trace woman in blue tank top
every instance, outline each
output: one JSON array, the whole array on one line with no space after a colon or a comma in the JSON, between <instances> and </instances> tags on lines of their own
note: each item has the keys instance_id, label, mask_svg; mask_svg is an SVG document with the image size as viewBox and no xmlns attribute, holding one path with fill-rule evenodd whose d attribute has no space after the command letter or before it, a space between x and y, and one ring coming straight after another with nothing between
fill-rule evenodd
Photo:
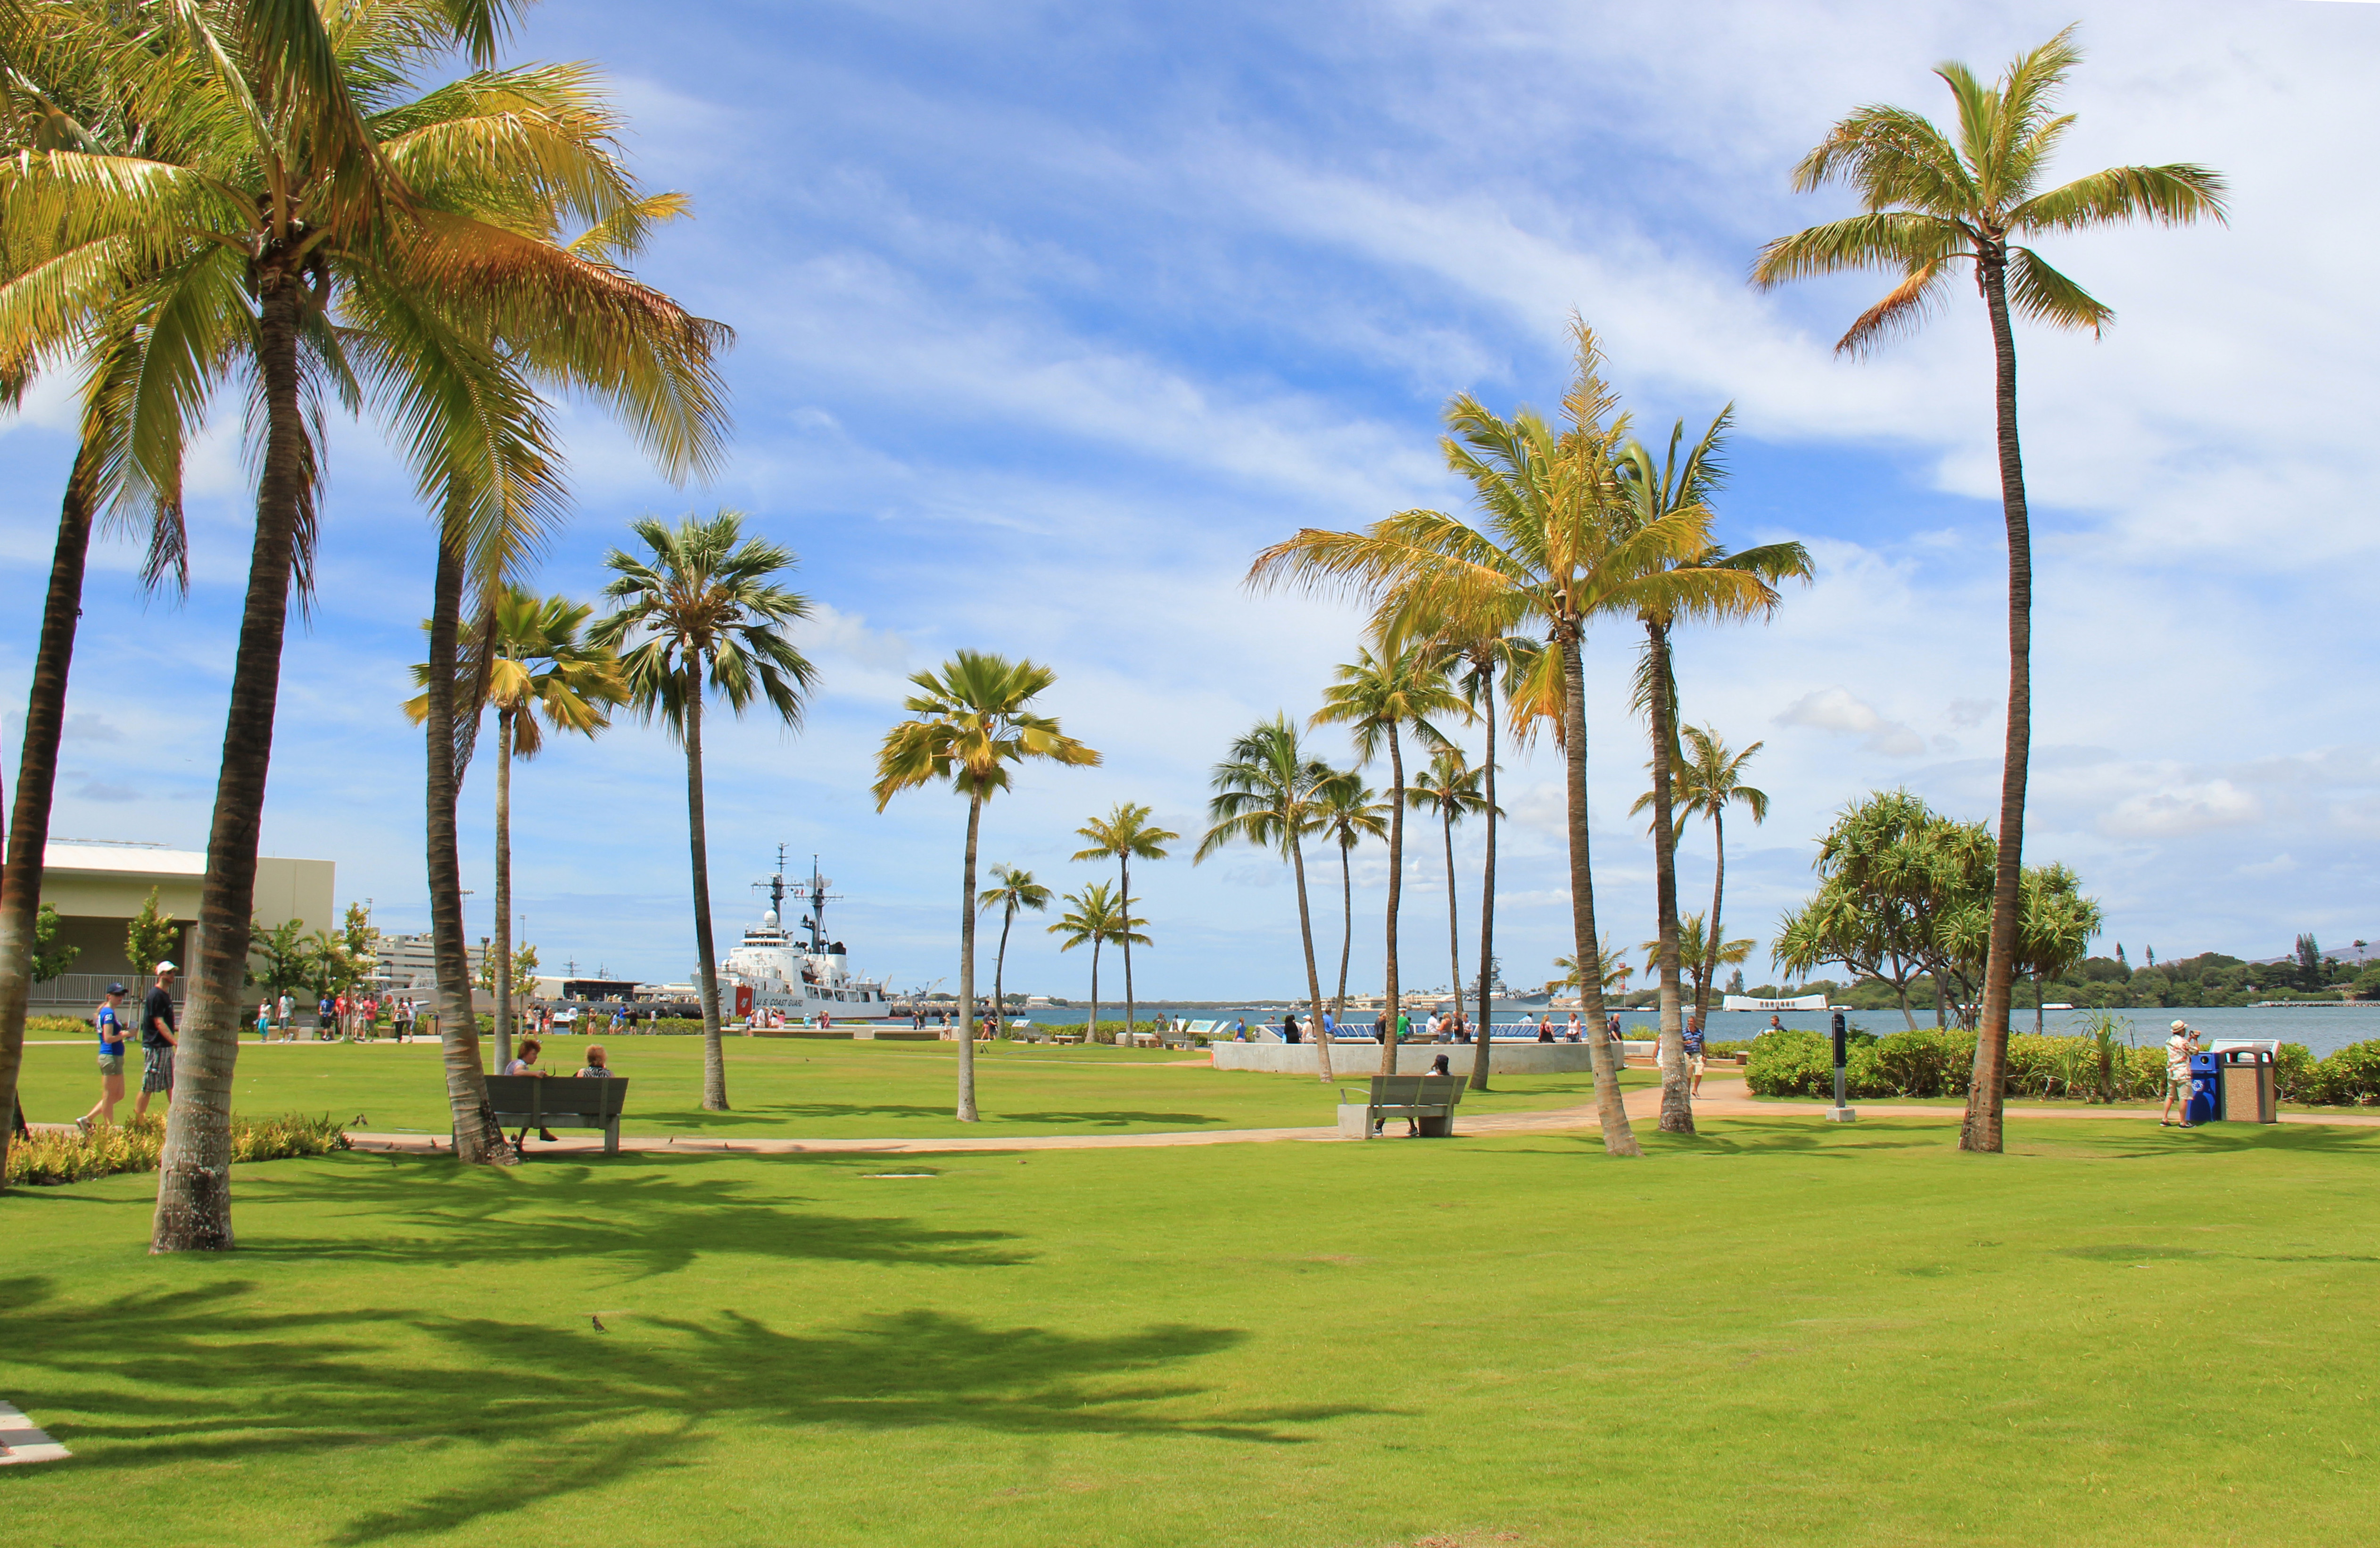
<instances>
[{"instance_id":1,"label":"woman in blue tank top","mask_svg":"<svg viewBox=\"0 0 2380 1548\"><path fill-rule=\"evenodd\" d=\"M125 1096L124 1067L128 1026L123 1017L125 988L120 984L111 984L94 1017L99 1043L98 1061L103 1088L100 1101L85 1115L76 1120L78 1127L85 1133L91 1132L94 1123L114 1124L114 1108Z\"/></svg>"}]
</instances>

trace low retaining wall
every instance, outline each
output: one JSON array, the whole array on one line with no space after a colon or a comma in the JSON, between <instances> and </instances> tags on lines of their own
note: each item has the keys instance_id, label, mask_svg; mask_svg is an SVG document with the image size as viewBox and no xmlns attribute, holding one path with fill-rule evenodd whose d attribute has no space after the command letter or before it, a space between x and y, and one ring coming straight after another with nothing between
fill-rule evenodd
<instances>
[{"instance_id":1,"label":"low retaining wall","mask_svg":"<svg viewBox=\"0 0 2380 1548\"><path fill-rule=\"evenodd\" d=\"M1490 1075L1586 1072L1592 1069L1592 1047L1586 1044L1496 1039L1490 1045ZM1245 1043L1224 1042L1212 1044L1215 1068L1316 1076L1318 1069L1315 1044ZM1398 1045L1397 1074L1427 1074L1437 1055L1447 1055L1451 1072L1466 1076L1473 1067L1477 1044L1406 1043ZM1333 1076L1351 1079L1380 1073L1381 1050L1376 1042L1332 1043Z\"/></svg>"}]
</instances>

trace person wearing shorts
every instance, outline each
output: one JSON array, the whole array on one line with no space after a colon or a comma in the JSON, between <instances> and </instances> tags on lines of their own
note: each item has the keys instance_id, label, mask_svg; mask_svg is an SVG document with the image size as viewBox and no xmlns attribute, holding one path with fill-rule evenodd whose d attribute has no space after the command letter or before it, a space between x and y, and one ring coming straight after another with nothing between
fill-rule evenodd
<instances>
[{"instance_id":1,"label":"person wearing shorts","mask_svg":"<svg viewBox=\"0 0 2380 1548\"><path fill-rule=\"evenodd\" d=\"M1698 1020L1689 1018L1682 1035L1683 1051L1692 1080L1691 1094L1698 1095L1700 1083L1706 1068L1705 1034Z\"/></svg>"},{"instance_id":2,"label":"person wearing shorts","mask_svg":"<svg viewBox=\"0 0 2380 1548\"><path fill-rule=\"evenodd\" d=\"M2171 1022L2170 1034L2166 1046L2167 1098L2160 1127L2174 1127L2173 1115L2178 1103L2180 1113L2180 1127L2194 1127L2189 1120L2192 1088L2190 1055L2197 1049L2198 1034L2180 1019Z\"/></svg>"},{"instance_id":3,"label":"person wearing shorts","mask_svg":"<svg viewBox=\"0 0 2380 1548\"><path fill-rule=\"evenodd\" d=\"M175 1084L175 1055L177 1045L176 1016L171 990L177 969L170 960L157 963L155 982L147 993L141 1016L140 1035L143 1050L143 1077L135 1109L136 1117L145 1116L152 1095L162 1093L170 1106Z\"/></svg>"},{"instance_id":4,"label":"person wearing shorts","mask_svg":"<svg viewBox=\"0 0 2380 1548\"><path fill-rule=\"evenodd\" d=\"M113 1125L115 1106L124 1098L128 1024L125 1019L125 986L112 983L94 1015L99 1044L98 1064L103 1087L100 1100L88 1113L75 1120L78 1127L88 1135L95 1123Z\"/></svg>"}]
</instances>

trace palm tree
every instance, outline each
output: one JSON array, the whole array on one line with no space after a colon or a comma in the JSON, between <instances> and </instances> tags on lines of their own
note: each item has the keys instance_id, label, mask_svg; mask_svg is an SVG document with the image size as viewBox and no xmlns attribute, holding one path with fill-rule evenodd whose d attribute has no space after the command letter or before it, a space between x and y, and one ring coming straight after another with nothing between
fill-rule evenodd
<instances>
[{"instance_id":1,"label":"palm tree","mask_svg":"<svg viewBox=\"0 0 2380 1548\"><path fill-rule=\"evenodd\" d=\"M1100 754L1062 732L1058 721L1029 707L1055 680L1054 671L1026 660L1013 663L997 654L961 650L937 671L914 674L910 681L920 689L903 705L912 717L888 730L880 750L873 792L880 813L895 793L943 780L968 801L962 891L960 997L959 1079L956 1115L960 1122L978 1122L973 1058L973 1037L977 855L984 802L1011 785L1010 765L1032 757L1068 766L1092 766L1100 762Z\"/></svg>"},{"instance_id":2,"label":"palm tree","mask_svg":"<svg viewBox=\"0 0 2380 1548\"><path fill-rule=\"evenodd\" d=\"M1609 997L1624 997L1635 971L1633 966L1621 955L1612 951L1609 937L1599 942L1597 955L1599 993ZM1553 963L1562 975L1557 981L1558 987L1581 988L1582 981L1575 957L1570 956L1557 956ZM1599 1013L1590 1025L1601 1027L1609 1021L1609 1010Z\"/></svg>"},{"instance_id":3,"label":"palm tree","mask_svg":"<svg viewBox=\"0 0 2380 1548\"><path fill-rule=\"evenodd\" d=\"M1807 192L1840 177L1860 190L1864 212L1778 239L1765 248L1752 276L1760 286L1871 267L1899 273L1902 282L1854 322L1836 347L1863 354L1894 333L1913 329L1941 299L1957 262L1970 262L1989 319L1995 352L1997 445L2009 555L2010 678L1996 878L1982 1017L1961 1150L1998 1152L2010 988L2018 948L2022 833L2030 742L2031 536L2019 436L2012 312L2055 327L2102 332L2114 312L2016 239L2143 219L2170 226L2225 216L2223 178L2208 168L2188 164L2111 167L2045 190L2038 186L2074 116L2055 113L2057 98L2081 55L2070 27L2014 62L1988 87L1962 64L1944 63L1936 72L1950 89L1959 115L1955 140L1916 112L1883 105L1863 107L1845 118L1795 167L1794 187Z\"/></svg>"},{"instance_id":4,"label":"palm tree","mask_svg":"<svg viewBox=\"0 0 2380 1548\"><path fill-rule=\"evenodd\" d=\"M1366 837L1385 839L1389 831L1386 804L1375 799L1376 792L1363 784L1358 771L1334 771L1330 778L1317 787L1318 834L1334 842L1341 850L1342 873L1342 950L1333 1009L1334 1018L1344 1021L1346 984L1352 945L1352 851Z\"/></svg>"},{"instance_id":5,"label":"palm tree","mask_svg":"<svg viewBox=\"0 0 2380 1548\"><path fill-rule=\"evenodd\" d=\"M1675 855L1674 767L1678 762L1676 687L1670 637L1682 618L1740 619L1771 613L1779 600L1775 583L1790 576L1808 580L1812 573L1808 553L1799 542L1784 542L1729 555L1715 548L1669 565L1669 584L1648 597L1637 615L1646 633L1634 696L1650 729L1658 926L1664 946L1659 966L1659 1064L1664 1075L1659 1126L1666 1132L1693 1133L1692 1086L1684 1062ZM1676 421L1665 457L1659 464L1640 442L1630 441L1620 463L1632 521L1641 528L1677 513L1698 512L1708 521L1711 498L1724 483L1726 472L1721 454L1732 412L1732 406L1723 408L1682 462L1679 455L1685 421Z\"/></svg>"},{"instance_id":6,"label":"palm tree","mask_svg":"<svg viewBox=\"0 0 2380 1548\"><path fill-rule=\"evenodd\" d=\"M1488 804L1481 789L1482 770L1471 767L1459 749L1450 747L1434 753L1428 767L1416 776L1407 794L1407 802L1416 809L1434 811L1440 817L1444 837L1449 913L1449 931L1451 993L1459 1008L1463 996L1463 981L1460 970L1458 900L1451 836L1452 827L1465 816L1486 812Z\"/></svg>"},{"instance_id":7,"label":"palm tree","mask_svg":"<svg viewBox=\"0 0 2380 1548\"><path fill-rule=\"evenodd\" d=\"M1078 835L1093 841L1091 847L1072 855L1075 862L1113 857L1120 862L1119 908L1128 916L1132 903L1129 889L1129 861L1134 858L1154 860L1168 858L1164 844L1179 840L1181 835L1155 826L1151 822L1152 809L1145 805L1118 803L1107 818L1093 818L1076 831ZM1127 995L1126 1030L1133 1028L1136 1013L1130 948L1135 938L1127 932L1122 939Z\"/></svg>"},{"instance_id":8,"label":"palm tree","mask_svg":"<svg viewBox=\"0 0 2380 1548\"><path fill-rule=\"evenodd\" d=\"M515 10L509 0L398 0L368 8L262 5L257 0L194 0L111 58L150 132L132 146L88 145L12 159L0 173L0 220L17 261L105 266L123 288L135 356L124 372L146 408L126 445L139 483L166 490L209 402L236 396L250 405L258 467L257 519L199 915L200 941L164 1148L152 1245L160 1251L228 1247L229 1095L253 897L254 863L290 591L308 587L323 467L310 418L328 404L379 409L396 433L425 494L455 502L490 575L558 518L560 484L536 387L567 383L615 401L663 461L699 467L714 448L721 387L709 364L723 335L612 265L577 257L552 239L561 219L607 220L636 197L614 150L618 128L583 69L451 72L457 54L484 67ZM149 27L149 7L112 7L125 28ZM409 101L427 77L448 79ZM0 341L0 360L25 353Z\"/></svg>"},{"instance_id":9,"label":"palm tree","mask_svg":"<svg viewBox=\"0 0 2380 1548\"><path fill-rule=\"evenodd\" d=\"M1005 1013L1004 986L1004 953L1014 919L1020 910L1045 911L1052 899L1050 889L1038 883L1030 872L995 863L990 871L995 885L982 890L978 900L982 909L1001 908L1003 920L995 968L995 1006L1002 1018Z\"/></svg>"},{"instance_id":10,"label":"palm tree","mask_svg":"<svg viewBox=\"0 0 2380 1548\"><path fill-rule=\"evenodd\" d=\"M694 916L704 1029L704 1109L728 1110L709 884L702 766L702 725L706 692L716 691L739 718L758 693L786 727L798 727L816 671L784 632L811 611L808 599L776 584L772 578L797 563L794 552L763 539L744 537L741 513L723 508L708 520L690 514L674 529L650 516L630 524L650 558L613 549L604 562L617 577L602 593L617 606L589 632L590 644L616 653L631 707L646 721L659 716L686 752Z\"/></svg>"},{"instance_id":11,"label":"palm tree","mask_svg":"<svg viewBox=\"0 0 2380 1548\"><path fill-rule=\"evenodd\" d=\"M1485 1030L1492 1028L1492 975L1499 809L1494 797L1500 729L1495 702L1495 677L1501 670L1508 689L1529 673L1541 652L1541 645L1528 638L1494 628L1450 638L1445 641L1463 661L1458 686L1486 731L1482 763L1485 825L1479 965L1477 1025L1484 1030L1475 1042L1469 1082L1473 1090L1489 1090L1492 1049Z\"/></svg>"},{"instance_id":12,"label":"palm tree","mask_svg":"<svg viewBox=\"0 0 2380 1548\"><path fill-rule=\"evenodd\" d=\"M1146 920L1129 918L1118 896L1103 882L1089 884L1081 893L1064 895L1064 901L1075 906L1059 922L1047 928L1049 932L1066 936L1061 946L1062 953L1087 942L1092 947L1088 1019L1085 1031L1085 1046L1096 1044L1099 1005L1099 956L1102 944L1139 941L1148 945L1147 937L1133 934ZM1128 1043L1130 1025L1128 1020L1124 1041Z\"/></svg>"},{"instance_id":13,"label":"palm tree","mask_svg":"<svg viewBox=\"0 0 2380 1548\"><path fill-rule=\"evenodd\" d=\"M512 990L510 798L510 763L533 759L544 745L539 718L553 729L593 737L609 725L608 708L625 701L628 694L614 656L579 637L593 607L561 596L539 597L516 584L499 590L485 637L485 662L467 656L458 664L458 675L497 715L499 757L496 777L495 886L492 977L498 1065L509 1064ZM427 691L404 705L409 718L420 725L429 713ZM413 670L417 683L427 684L430 669L425 663Z\"/></svg>"},{"instance_id":14,"label":"palm tree","mask_svg":"<svg viewBox=\"0 0 2380 1548\"><path fill-rule=\"evenodd\" d=\"M1574 318L1575 376L1563 402L1561 431L1525 408L1506 421L1465 394L1450 402L1443 445L1451 468L1472 482L1486 517L1483 529L1434 510L1406 510L1357 533L1306 530L1257 555L1249 579L1353 590L1375 602L1375 631L1385 640L1485 637L1536 624L1548 641L1514 693L1510 715L1519 729L1552 723L1563 750L1574 955L1592 968L1599 961L1590 862L1583 654L1585 628L1597 616L1633 615L1668 582L1667 567L1708 551L1706 514L1682 510L1645 526L1628 522L1617 461L1628 423L1600 372L1602 357L1590 329ZM1621 1099L1615 1063L1600 1040L1595 1043L1598 1119L1608 1154L1641 1154ZM1601 970L1583 974L1585 1008L1599 1023L1605 1016Z\"/></svg>"},{"instance_id":15,"label":"palm tree","mask_svg":"<svg viewBox=\"0 0 2380 1548\"><path fill-rule=\"evenodd\" d=\"M1678 920L1674 942L1677 953L1683 960L1698 1003L1706 1005L1709 987L1718 965L1738 966L1746 960L1756 943L1747 938L1722 943L1715 932L1706 939L1704 914L1690 912ZM1646 972L1657 974L1665 946L1659 937L1640 944L1647 955Z\"/></svg>"},{"instance_id":16,"label":"palm tree","mask_svg":"<svg viewBox=\"0 0 2380 1548\"><path fill-rule=\"evenodd\" d=\"M1765 821L1769 800L1765 792L1742 782L1744 767L1766 744L1756 741L1740 753L1731 751L1709 728L1688 726L1683 731L1686 755L1679 769L1678 816L1681 823L1698 815L1707 818L1713 826L1715 855L1710 934L1699 976L1694 1019L1707 1031L1711 984L1716 981L1725 873L1724 813L1730 802L1744 805L1755 825Z\"/></svg>"},{"instance_id":17,"label":"palm tree","mask_svg":"<svg viewBox=\"0 0 2380 1548\"><path fill-rule=\"evenodd\" d=\"M1208 811L1210 823L1195 854L1194 865L1235 840L1277 851L1292 864L1309 989L1310 1028L1318 1052L1318 1077L1326 1083L1332 1079L1330 1041L1322 1029L1323 1004L1314 947L1302 848L1303 836L1321 830L1332 781L1343 777L1302 749L1296 728L1284 713L1278 713L1232 741L1224 760L1214 766Z\"/></svg>"},{"instance_id":18,"label":"palm tree","mask_svg":"<svg viewBox=\"0 0 2380 1548\"><path fill-rule=\"evenodd\" d=\"M1399 729L1409 724L1421 742L1434 750L1452 745L1432 720L1470 712L1448 680L1449 656L1428 645L1409 644L1375 653L1363 648L1356 663L1341 664L1309 725L1338 724L1350 727L1359 763L1371 763L1384 745L1390 763L1388 898L1386 907L1385 1015L1380 1073L1395 1074L1398 1023L1402 1013L1399 951L1402 855L1402 816L1406 792Z\"/></svg>"}]
</instances>

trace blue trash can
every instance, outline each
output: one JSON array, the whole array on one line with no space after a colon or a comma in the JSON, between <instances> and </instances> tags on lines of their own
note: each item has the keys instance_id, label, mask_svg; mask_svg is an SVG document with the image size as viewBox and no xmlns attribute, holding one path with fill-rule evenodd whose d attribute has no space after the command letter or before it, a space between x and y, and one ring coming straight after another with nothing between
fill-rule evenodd
<instances>
[{"instance_id":1,"label":"blue trash can","mask_svg":"<svg viewBox=\"0 0 2380 1548\"><path fill-rule=\"evenodd\" d=\"M2214 1053L2202 1052L2190 1054L2191 1092L2182 1121L2192 1125L2220 1120L2224 1116L2220 1055Z\"/></svg>"}]
</instances>

